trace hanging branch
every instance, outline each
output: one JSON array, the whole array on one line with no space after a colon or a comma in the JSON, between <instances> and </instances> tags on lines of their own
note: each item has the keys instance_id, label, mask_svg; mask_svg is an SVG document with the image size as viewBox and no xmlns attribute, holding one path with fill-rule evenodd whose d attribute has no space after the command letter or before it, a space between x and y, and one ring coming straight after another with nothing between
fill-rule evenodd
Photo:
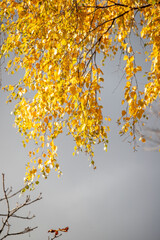
<instances>
[{"instance_id":1,"label":"hanging branch","mask_svg":"<svg viewBox=\"0 0 160 240\"><path fill-rule=\"evenodd\" d=\"M36 229L38 227L27 227L20 231L15 232L11 232L10 229L11 225L9 221L13 218L21 219L30 220L36 216L34 215L30 216L30 211L28 215L29 216L22 216L17 213L19 210L27 206L32 204L37 201L42 199L41 192L40 195L38 197L32 200L31 199L29 195L27 195L23 203L19 204L20 203L16 203L16 207L15 207L12 209L11 210L9 198L10 199L18 195L22 190L22 189L19 190L13 193L12 192L12 188L6 188L5 183L5 176L6 175L2 174L2 186L4 197L0 198L0 202L5 201L6 205L6 209L7 208L5 213L0 213L1 220L2 222L2 226L0 226L0 240L2 240L10 236L15 236L28 233Z\"/></svg>"}]
</instances>

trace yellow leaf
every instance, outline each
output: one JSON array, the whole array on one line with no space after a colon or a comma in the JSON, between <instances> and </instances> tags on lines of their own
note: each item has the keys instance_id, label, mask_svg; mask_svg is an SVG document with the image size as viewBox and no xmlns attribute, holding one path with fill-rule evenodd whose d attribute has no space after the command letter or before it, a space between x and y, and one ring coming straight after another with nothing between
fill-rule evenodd
<instances>
[{"instance_id":1,"label":"yellow leaf","mask_svg":"<svg viewBox=\"0 0 160 240\"><path fill-rule=\"evenodd\" d=\"M147 139L143 138L140 140L144 143L147 141L145 140Z\"/></svg>"},{"instance_id":2,"label":"yellow leaf","mask_svg":"<svg viewBox=\"0 0 160 240\"><path fill-rule=\"evenodd\" d=\"M124 109L122 112L122 116L126 115L126 111Z\"/></svg>"},{"instance_id":3,"label":"yellow leaf","mask_svg":"<svg viewBox=\"0 0 160 240\"><path fill-rule=\"evenodd\" d=\"M39 148L37 148L36 152L38 153L39 152Z\"/></svg>"},{"instance_id":4,"label":"yellow leaf","mask_svg":"<svg viewBox=\"0 0 160 240\"><path fill-rule=\"evenodd\" d=\"M31 88L33 92L35 89L35 87L32 83Z\"/></svg>"},{"instance_id":5,"label":"yellow leaf","mask_svg":"<svg viewBox=\"0 0 160 240\"><path fill-rule=\"evenodd\" d=\"M72 59L73 64L77 63L77 58L73 58L73 61Z\"/></svg>"},{"instance_id":6,"label":"yellow leaf","mask_svg":"<svg viewBox=\"0 0 160 240\"><path fill-rule=\"evenodd\" d=\"M129 58L130 62L134 61L134 56L132 56Z\"/></svg>"},{"instance_id":7,"label":"yellow leaf","mask_svg":"<svg viewBox=\"0 0 160 240\"><path fill-rule=\"evenodd\" d=\"M38 164L42 164L42 159L39 158L38 160Z\"/></svg>"},{"instance_id":8,"label":"yellow leaf","mask_svg":"<svg viewBox=\"0 0 160 240\"><path fill-rule=\"evenodd\" d=\"M133 51L131 46L130 47L129 46L127 50L129 54L130 53Z\"/></svg>"},{"instance_id":9,"label":"yellow leaf","mask_svg":"<svg viewBox=\"0 0 160 240\"><path fill-rule=\"evenodd\" d=\"M46 173L49 174L50 172L50 168L48 166L46 169Z\"/></svg>"},{"instance_id":10,"label":"yellow leaf","mask_svg":"<svg viewBox=\"0 0 160 240\"><path fill-rule=\"evenodd\" d=\"M7 64L7 67L10 68L12 63L12 60L9 60Z\"/></svg>"},{"instance_id":11,"label":"yellow leaf","mask_svg":"<svg viewBox=\"0 0 160 240\"><path fill-rule=\"evenodd\" d=\"M137 66L136 69L138 71L142 71L142 67L141 66Z\"/></svg>"},{"instance_id":12,"label":"yellow leaf","mask_svg":"<svg viewBox=\"0 0 160 240\"><path fill-rule=\"evenodd\" d=\"M124 60L128 60L128 56L126 54L123 59Z\"/></svg>"},{"instance_id":13,"label":"yellow leaf","mask_svg":"<svg viewBox=\"0 0 160 240\"><path fill-rule=\"evenodd\" d=\"M9 86L8 90L11 91L15 90L14 89L14 86L10 85Z\"/></svg>"},{"instance_id":14,"label":"yellow leaf","mask_svg":"<svg viewBox=\"0 0 160 240\"><path fill-rule=\"evenodd\" d=\"M67 43L65 39L63 39L61 43L62 45L66 45Z\"/></svg>"}]
</instances>

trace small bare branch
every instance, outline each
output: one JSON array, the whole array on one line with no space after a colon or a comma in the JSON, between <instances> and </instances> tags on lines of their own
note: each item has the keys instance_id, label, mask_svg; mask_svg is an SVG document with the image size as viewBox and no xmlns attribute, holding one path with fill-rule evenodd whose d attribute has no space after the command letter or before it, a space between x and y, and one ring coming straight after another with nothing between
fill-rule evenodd
<instances>
[{"instance_id":1,"label":"small bare branch","mask_svg":"<svg viewBox=\"0 0 160 240\"><path fill-rule=\"evenodd\" d=\"M61 236L62 236L62 234L58 234L60 235L57 235L53 237L52 238L48 237L48 240L52 240L57 238Z\"/></svg>"},{"instance_id":2,"label":"small bare branch","mask_svg":"<svg viewBox=\"0 0 160 240\"><path fill-rule=\"evenodd\" d=\"M8 233L1 238L0 240L2 240L10 236L13 236L25 234L30 232L36 229L37 228L39 227L35 227L33 228L28 227L23 230L23 231L11 233Z\"/></svg>"},{"instance_id":3,"label":"small bare branch","mask_svg":"<svg viewBox=\"0 0 160 240\"><path fill-rule=\"evenodd\" d=\"M17 218L19 218L29 220L34 218L35 216L36 215L29 216L31 217L27 216L26 217L13 214L12 217ZM0 216L5 217L3 216L7 216L7 214L0 214Z\"/></svg>"},{"instance_id":4,"label":"small bare branch","mask_svg":"<svg viewBox=\"0 0 160 240\"><path fill-rule=\"evenodd\" d=\"M8 199L13 197L17 195L22 192L22 191L25 187L25 186L19 190L11 195L9 197L9 195L12 191L12 187L10 188L8 193L7 194ZM1 201L5 200L5 196L4 198L1 198L0 201Z\"/></svg>"},{"instance_id":5,"label":"small bare branch","mask_svg":"<svg viewBox=\"0 0 160 240\"><path fill-rule=\"evenodd\" d=\"M27 227L21 231L13 232L10 231L11 224L9 222L11 218L15 218L19 219L30 220L36 216L34 215L30 216L30 211L28 215L29 216L21 216L18 214L14 214L17 212L21 209L38 201L42 199L41 192L40 195L38 197L32 200L31 201L31 197L28 195L27 194L26 198L23 203L19 204L20 203L16 203L16 208L15 206L12 210L10 207L10 204L9 199L13 198L14 197L20 193L24 187L21 189L12 194L12 188L6 188L5 183L5 176L6 175L2 174L2 185L4 197L0 199L0 201L5 201L6 203L6 213L0 213L0 217L2 217L1 222L2 220L2 226L0 226L0 233L1 237L0 240L2 240L10 236L14 236L18 235L25 234L32 231L37 228L37 226L32 228L33 227Z\"/></svg>"}]
</instances>

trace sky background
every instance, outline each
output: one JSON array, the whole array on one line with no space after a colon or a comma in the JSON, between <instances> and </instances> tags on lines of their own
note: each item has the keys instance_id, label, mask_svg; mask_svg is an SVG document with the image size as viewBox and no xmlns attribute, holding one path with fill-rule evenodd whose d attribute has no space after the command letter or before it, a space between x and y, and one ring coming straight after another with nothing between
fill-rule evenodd
<instances>
[{"instance_id":1,"label":"sky background","mask_svg":"<svg viewBox=\"0 0 160 240\"><path fill-rule=\"evenodd\" d=\"M50 228L56 228L69 226L69 232L64 234L60 239L68 240L160 240L160 156L158 152L144 151L143 147L139 148L137 152L133 152L133 147L118 134L119 130L116 121L120 115L124 84L125 80L120 81L123 72L121 70L117 71L117 62L108 62L104 68L104 76L105 80L102 92L103 115L111 117L108 152L103 151L103 146L99 145L95 150L95 160L97 168L96 172L89 165L88 159L85 155L81 154L75 157L72 156L74 144L71 137L63 135L58 139L58 147L59 161L63 175L59 180L55 171L51 172L48 180L42 180L36 190L30 194L34 198L41 192L44 199L27 208L27 212L30 211L37 216L30 222L14 220L12 225L14 231L23 229L23 227L32 226L30 227L38 226L39 228L30 234L17 237L12 237L9 239L38 240L47 240L49 235L47 232ZM22 145L22 139L13 126L14 118L10 113L13 108L13 104L5 104L7 95L1 89L0 96L0 158L0 173L5 172L6 186L13 186L13 190L17 190L23 186L23 180L25 172L25 163L28 159L28 149L24 149ZM3 71L3 86L7 84L7 78L12 82L17 76L8 77ZM0 212L4 211L4 206L0 205ZM15 202L24 200L22 198L16 198ZM0 178L0 186L2 186L2 178ZM139 57L138 61L143 60Z\"/></svg>"}]
</instances>

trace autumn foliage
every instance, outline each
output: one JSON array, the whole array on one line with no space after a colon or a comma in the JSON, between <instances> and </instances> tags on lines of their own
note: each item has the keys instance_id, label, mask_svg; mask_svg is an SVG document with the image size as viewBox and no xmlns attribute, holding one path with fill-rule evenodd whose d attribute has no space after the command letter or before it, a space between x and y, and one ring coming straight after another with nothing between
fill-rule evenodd
<instances>
[{"instance_id":1,"label":"autumn foliage","mask_svg":"<svg viewBox=\"0 0 160 240\"><path fill-rule=\"evenodd\" d=\"M35 176L40 177L39 171L46 178L50 172L51 168L57 170L59 175L61 174L57 160L57 148L55 140L65 127L75 142L75 152L83 151L89 155L91 163L94 167L94 144L104 143L104 149L107 150L109 127L107 123L110 118L103 117L100 95L104 79L102 69L97 63L97 56L101 57L104 64L106 58L112 59L118 52L122 53L125 64L125 74L126 84L122 101L124 108L118 122L122 127L120 134L130 134L131 140L136 140L136 126L143 123L145 112L160 95L160 2L155 0L112 0L103 0L99 1L91 0L27 0L23 1L9 0L2 0L0 4L1 30L4 39L1 49L1 57L8 57L12 51L12 59L8 58L7 70L12 74L22 68L25 72L24 77L3 88L10 92L8 101L17 100L14 110L15 124L24 138L23 142L24 146L32 139L35 143L35 149L29 152L30 159L26 171L26 182L33 182ZM137 73L143 71L142 66L135 64L138 53L133 47L130 40L133 35L142 39L147 52L145 61L149 61L151 66L145 74L146 78L143 89L139 89L138 83L141 79L137 78ZM141 140L146 142L142 135Z\"/></svg>"}]
</instances>

